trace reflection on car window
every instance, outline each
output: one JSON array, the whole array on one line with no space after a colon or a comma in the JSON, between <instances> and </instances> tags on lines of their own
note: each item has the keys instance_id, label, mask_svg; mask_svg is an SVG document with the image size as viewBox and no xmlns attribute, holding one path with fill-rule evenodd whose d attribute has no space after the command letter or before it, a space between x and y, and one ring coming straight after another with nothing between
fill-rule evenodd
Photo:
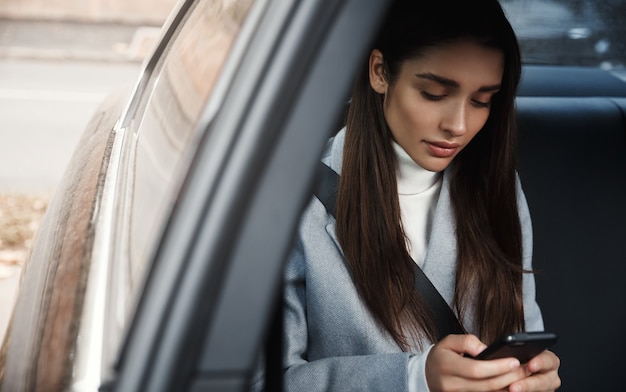
<instances>
[{"instance_id":1,"label":"reflection on car window","mask_svg":"<svg viewBox=\"0 0 626 392\"><path fill-rule=\"evenodd\" d=\"M198 135L196 124L218 78L233 43L253 0L208 0L198 2L177 36L168 49L159 69L156 83L146 107L140 126L136 129L137 139L135 170L131 194L132 202L128 251L131 263L129 267L131 288L135 288L151 255L145 252L155 248L152 244L160 233L159 227L169 212L174 201L169 196L175 194L182 180L178 175L181 164L185 163L189 148Z\"/></svg>"},{"instance_id":2,"label":"reflection on car window","mask_svg":"<svg viewBox=\"0 0 626 392\"><path fill-rule=\"evenodd\" d=\"M624 21L626 14L626 2L613 0L500 0L518 36L523 57L525 63L538 64L597 66L608 69L623 68L626 63L626 46L625 41L626 25Z\"/></svg>"}]
</instances>

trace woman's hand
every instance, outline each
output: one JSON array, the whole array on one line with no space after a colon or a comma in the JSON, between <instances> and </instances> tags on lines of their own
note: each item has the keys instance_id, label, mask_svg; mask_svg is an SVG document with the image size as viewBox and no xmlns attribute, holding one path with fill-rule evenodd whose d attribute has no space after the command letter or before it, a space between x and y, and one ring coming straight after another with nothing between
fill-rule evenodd
<instances>
[{"instance_id":1,"label":"woman's hand","mask_svg":"<svg viewBox=\"0 0 626 392\"><path fill-rule=\"evenodd\" d=\"M555 354L549 351L545 351L535 357L525 365L521 367L518 360L513 358L506 358L494 360L482 361L464 357L464 353L475 357L485 349L486 345L473 335L449 335L431 349L426 362L426 378L431 391L485 391L534 392L553 391L560 387L560 379L558 375L559 359Z\"/></svg>"},{"instance_id":2,"label":"woman's hand","mask_svg":"<svg viewBox=\"0 0 626 392\"><path fill-rule=\"evenodd\" d=\"M525 380L528 376L526 367L522 367L517 359L507 358L485 361L481 361L464 357L464 353L475 356L485 349L486 345L473 335L449 335L434 346L431 350L426 361L426 378L431 391L505 391L511 384L522 388L533 387ZM547 370L544 361L540 360L535 363L529 362L530 369L537 371ZM525 391L531 389L521 389L518 391Z\"/></svg>"},{"instance_id":3,"label":"woman's hand","mask_svg":"<svg viewBox=\"0 0 626 392\"><path fill-rule=\"evenodd\" d=\"M560 364L559 358L553 353L546 350L532 359L524 366L529 376L522 380L514 383L510 386L509 391L514 392L539 391L554 391L561 386L561 381L558 375L558 371Z\"/></svg>"}]
</instances>

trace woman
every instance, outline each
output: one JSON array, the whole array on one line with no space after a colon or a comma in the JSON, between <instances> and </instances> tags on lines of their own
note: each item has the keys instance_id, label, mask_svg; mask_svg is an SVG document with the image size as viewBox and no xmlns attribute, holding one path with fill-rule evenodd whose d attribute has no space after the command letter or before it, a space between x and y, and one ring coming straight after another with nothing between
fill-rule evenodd
<instances>
[{"instance_id":1,"label":"woman","mask_svg":"<svg viewBox=\"0 0 626 392\"><path fill-rule=\"evenodd\" d=\"M547 350L523 366L513 357L483 362L465 356L475 356L503 333L544 329L535 297L531 263L532 241L528 208L516 174L514 98L520 74L520 58L516 38L496 0L475 2L450 0L422 2L401 1L393 6L353 90L345 128L332 140L322 161L340 174L336 222L319 200L314 199L304 213L297 242L286 269L284 382L288 391L360 391L493 390L534 391L555 390L559 385L558 358ZM424 300L414 287L414 263L418 264L454 311L469 334L450 335L439 341Z\"/></svg>"}]
</instances>

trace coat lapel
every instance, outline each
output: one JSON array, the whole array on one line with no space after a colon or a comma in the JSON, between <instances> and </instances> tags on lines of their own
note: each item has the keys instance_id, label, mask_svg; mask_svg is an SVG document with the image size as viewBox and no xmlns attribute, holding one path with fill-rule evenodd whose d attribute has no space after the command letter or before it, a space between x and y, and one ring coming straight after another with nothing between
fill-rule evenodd
<instances>
[{"instance_id":1,"label":"coat lapel","mask_svg":"<svg viewBox=\"0 0 626 392\"><path fill-rule=\"evenodd\" d=\"M441 189L433 219L430 236L424 263L423 270L448 304L452 303L454 294L457 248L455 228L449 188L449 172L445 170Z\"/></svg>"},{"instance_id":2,"label":"coat lapel","mask_svg":"<svg viewBox=\"0 0 626 392\"><path fill-rule=\"evenodd\" d=\"M424 261L423 270L428 277L448 304L452 303L454 294L457 248L455 228L449 188L449 171L445 170L442 184L433 219L428 246ZM341 173L341 166L345 133L345 128L330 140L327 151L322 160L336 172ZM335 221L331 217L326 229L338 248L341 249L335 234Z\"/></svg>"}]
</instances>

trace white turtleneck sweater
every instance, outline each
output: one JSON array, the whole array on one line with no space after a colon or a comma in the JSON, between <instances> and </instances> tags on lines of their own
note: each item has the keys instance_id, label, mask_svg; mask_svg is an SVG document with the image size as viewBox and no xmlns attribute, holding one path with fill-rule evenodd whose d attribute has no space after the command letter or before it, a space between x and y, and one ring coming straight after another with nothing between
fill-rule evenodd
<instances>
[{"instance_id":1,"label":"white turtleneck sweater","mask_svg":"<svg viewBox=\"0 0 626 392\"><path fill-rule=\"evenodd\" d=\"M442 178L441 173L428 171L419 166L415 162L400 145L392 141L393 146L397 160L397 182L402 224L407 240L407 249L415 262L422 268L429 239L429 235L433 216L441 188Z\"/></svg>"},{"instance_id":2,"label":"white turtleneck sweater","mask_svg":"<svg viewBox=\"0 0 626 392\"><path fill-rule=\"evenodd\" d=\"M442 179L441 173L428 171L419 166L413 160L399 144L392 142L397 160L397 182L402 224L407 240L407 248L411 257L422 268L426 252L435 208L437 203L441 187ZM432 345L424 351L423 355L412 357L409 361L408 367L410 376L409 392L429 391L425 373L426 360Z\"/></svg>"}]
</instances>

